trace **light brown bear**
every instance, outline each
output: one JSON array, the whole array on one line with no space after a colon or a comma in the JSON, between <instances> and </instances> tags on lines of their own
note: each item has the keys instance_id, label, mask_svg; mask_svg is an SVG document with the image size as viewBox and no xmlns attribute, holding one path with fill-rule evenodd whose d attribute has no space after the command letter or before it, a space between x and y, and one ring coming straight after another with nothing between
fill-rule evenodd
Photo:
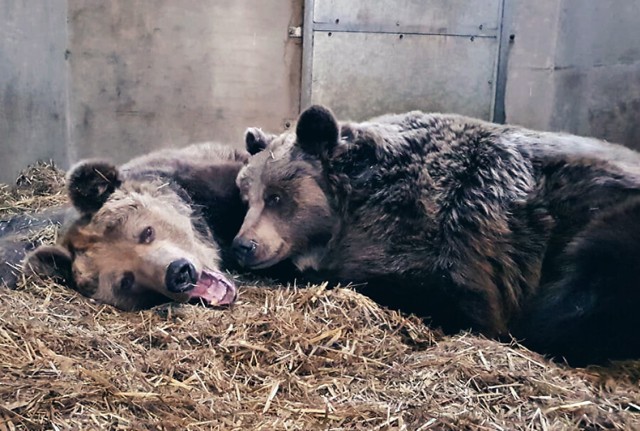
<instances>
[{"instance_id":1,"label":"light brown bear","mask_svg":"<svg viewBox=\"0 0 640 431\"><path fill-rule=\"evenodd\" d=\"M218 144L206 143L193 145L183 149L159 151L133 160L119 168L108 162L96 160L82 161L70 170L67 181L68 194L75 211L61 234L57 245L43 245L28 255L25 264L26 272L51 276L89 297L124 310L140 309L171 301L200 301L213 306L232 304L237 296L235 284L221 270L225 257L224 251L230 244L242 221L245 212L234 179L249 155Z\"/></svg>"}]
</instances>

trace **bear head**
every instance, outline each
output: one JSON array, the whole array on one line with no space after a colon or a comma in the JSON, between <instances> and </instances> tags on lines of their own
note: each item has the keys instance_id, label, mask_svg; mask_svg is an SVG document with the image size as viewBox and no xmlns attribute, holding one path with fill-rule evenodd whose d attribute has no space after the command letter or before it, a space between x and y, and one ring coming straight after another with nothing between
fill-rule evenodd
<instances>
[{"instance_id":1,"label":"bear head","mask_svg":"<svg viewBox=\"0 0 640 431\"><path fill-rule=\"evenodd\" d=\"M300 269L317 268L318 261L337 225L337 218L330 201L329 183L325 173L325 167L338 147L340 139L339 126L333 114L326 107L313 106L301 113L294 133L286 133L279 136L266 134L259 129L253 128L248 129L246 135L247 150L253 155L238 175L237 182L242 198L248 204L248 211L243 224L233 243L233 248L239 262L244 266L252 269L267 268L289 258Z\"/></svg>"},{"instance_id":2,"label":"bear head","mask_svg":"<svg viewBox=\"0 0 640 431\"><path fill-rule=\"evenodd\" d=\"M214 306L231 304L236 299L236 287L219 269L219 248L212 238L208 227L194 211L187 199L165 182L155 181L127 181L115 165L103 161L89 160L81 162L71 169L67 179L67 192L77 213L61 235L59 244L40 246L26 257L24 268L26 273L51 277L89 297L124 310L140 309L171 301L184 302L199 301Z\"/></svg>"}]
</instances>

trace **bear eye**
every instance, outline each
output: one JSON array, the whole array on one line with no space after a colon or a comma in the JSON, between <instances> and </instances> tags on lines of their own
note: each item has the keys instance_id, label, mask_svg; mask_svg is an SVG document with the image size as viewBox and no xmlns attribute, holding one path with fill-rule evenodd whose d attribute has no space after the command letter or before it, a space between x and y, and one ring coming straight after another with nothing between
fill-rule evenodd
<instances>
[{"instance_id":1,"label":"bear eye","mask_svg":"<svg viewBox=\"0 0 640 431\"><path fill-rule=\"evenodd\" d=\"M133 273L128 271L127 273L126 271L120 281L120 289L123 290L130 290L133 286L135 281L135 277Z\"/></svg>"},{"instance_id":2,"label":"bear eye","mask_svg":"<svg viewBox=\"0 0 640 431\"><path fill-rule=\"evenodd\" d=\"M269 195L265 200L266 205L270 207L271 207L275 206L279 204L281 200L281 196L278 194L274 193L274 194Z\"/></svg>"},{"instance_id":3,"label":"bear eye","mask_svg":"<svg viewBox=\"0 0 640 431\"><path fill-rule=\"evenodd\" d=\"M139 238L139 243L144 244L149 244L154 241L155 237L155 232L152 226L148 226L140 233Z\"/></svg>"}]
</instances>

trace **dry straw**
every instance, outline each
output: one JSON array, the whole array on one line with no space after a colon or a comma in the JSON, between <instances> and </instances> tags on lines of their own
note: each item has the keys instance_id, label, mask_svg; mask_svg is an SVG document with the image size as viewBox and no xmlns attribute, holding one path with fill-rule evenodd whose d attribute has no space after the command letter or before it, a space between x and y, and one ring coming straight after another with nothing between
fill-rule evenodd
<instances>
[{"instance_id":1,"label":"dry straw","mask_svg":"<svg viewBox=\"0 0 640 431\"><path fill-rule=\"evenodd\" d=\"M123 312L95 303L47 280L24 280L16 291L0 291L0 431L17 429L294 430L485 430L640 429L640 364L631 361L606 369L573 369L550 361L517 345L510 346L467 334L445 337L425 326L421 321L384 309L349 289L328 290L325 285L303 288L274 286L266 281L247 278L237 279L242 286L240 300L232 308L220 310L196 305L169 304L138 313ZM21 176L29 187L0 189L0 204L2 217L63 203L61 174L49 165L38 165ZM54 235L52 228L40 238L49 241Z\"/></svg>"}]
</instances>

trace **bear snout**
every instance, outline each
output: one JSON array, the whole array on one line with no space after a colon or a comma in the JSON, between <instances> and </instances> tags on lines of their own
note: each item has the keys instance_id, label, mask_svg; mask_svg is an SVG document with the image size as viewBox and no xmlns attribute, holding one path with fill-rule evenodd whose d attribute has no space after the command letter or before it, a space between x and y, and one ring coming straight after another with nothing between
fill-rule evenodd
<instances>
[{"instance_id":1,"label":"bear snout","mask_svg":"<svg viewBox=\"0 0 640 431\"><path fill-rule=\"evenodd\" d=\"M194 265L186 259L179 259L170 263L167 269L165 277L165 285L169 292L176 293L182 293L192 289L197 281L198 275Z\"/></svg>"},{"instance_id":2,"label":"bear snout","mask_svg":"<svg viewBox=\"0 0 640 431\"><path fill-rule=\"evenodd\" d=\"M244 267L249 262L253 260L258 246L257 242L246 238L241 236L237 236L234 240L232 245L233 251L239 263L241 263Z\"/></svg>"}]
</instances>

